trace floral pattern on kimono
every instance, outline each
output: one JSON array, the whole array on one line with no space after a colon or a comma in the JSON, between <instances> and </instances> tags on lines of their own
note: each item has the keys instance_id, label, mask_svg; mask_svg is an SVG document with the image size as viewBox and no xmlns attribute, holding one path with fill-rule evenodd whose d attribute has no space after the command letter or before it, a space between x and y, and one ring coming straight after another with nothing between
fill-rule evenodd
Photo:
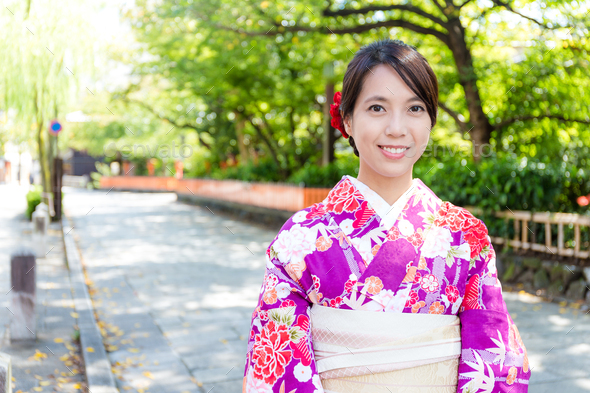
<instances>
[{"instance_id":1,"label":"floral pattern on kimono","mask_svg":"<svg viewBox=\"0 0 590 393\"><path fill-rule=\"evenodd\" d=\"M495 253L485 224L465 209L441 200L418 178L412 179L412 186L391 206L365 184L350 176L343 176L323 201L296 212L283 226L266 250L266 268L257 306L253 312L243 384L243 392L320 393L323 389L314 358L310 325L311 305L316 304L342 309L383 312L459 315L461 323L462 352L459 359L458 392L527 392L530 375L527 353L516 326L507 311L495 265Z\"/></svg>"}]
</instances>

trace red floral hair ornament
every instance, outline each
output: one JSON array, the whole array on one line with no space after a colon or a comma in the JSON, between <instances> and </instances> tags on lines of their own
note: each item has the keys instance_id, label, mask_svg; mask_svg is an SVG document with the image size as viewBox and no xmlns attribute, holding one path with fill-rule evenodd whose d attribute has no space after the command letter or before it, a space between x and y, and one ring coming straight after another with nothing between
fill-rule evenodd
<instances>
[{"instance_id":1,"label":"red floral hair ornament","mask_svg":"<svg viewBox=\"0 0 590 393\"><path fill-rule=\"evenodd\" d=\"M336 92L333 99L334 103L330 105L331 124L334 128L338 129L342 134L344 138L348 138L349 136L345 131L345 129L341 115L339 109L341 101L341 92Z\"/></svg>"}]
</instances>

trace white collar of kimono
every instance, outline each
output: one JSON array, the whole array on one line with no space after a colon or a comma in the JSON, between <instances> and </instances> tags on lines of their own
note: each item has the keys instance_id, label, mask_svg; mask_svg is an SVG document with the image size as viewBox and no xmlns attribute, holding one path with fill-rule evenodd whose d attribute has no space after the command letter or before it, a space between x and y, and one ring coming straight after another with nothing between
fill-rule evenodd
<instances>
[{"instance_id":1,"label":"white collar of kimono","mask_svg":"<svg viewBox=\"0 0 590 393\"><path fill-rule=\"evenodd\" d=\"M379 216L381 219L382 225L388 230L392 227L409 199L417 188L417 178L412 178L412 183L409 189L401 195L393 205L389 205L380 195L358 179L349 175L345 175L359 191L370 206Z\"/></svg>"}]
</instances>

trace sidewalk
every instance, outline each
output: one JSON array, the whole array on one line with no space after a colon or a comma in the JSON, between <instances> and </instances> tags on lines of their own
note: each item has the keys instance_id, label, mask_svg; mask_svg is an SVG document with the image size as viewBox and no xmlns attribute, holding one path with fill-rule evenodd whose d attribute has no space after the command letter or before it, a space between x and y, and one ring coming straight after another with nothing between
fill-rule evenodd
<instances>
[{"instance_id":1,"label":"sidewalk","mask_svg":"<svg viewBox=\"0 0 590 393\"><path fill-rule=\"evenodd\" d=\"M251 314L256 304L265 266L264 251L277 232L253 224L234 220L206 208L178 203L174 194L94 191L68 189L64 202L66 210L74 225L78 243L92 286L92 291L99 316L109 331L110 356L119 377L120 388L133 392L143 389L156 393L209 392L240 393ZM571 393L590 392L590 315L569 306L543 302L539 297L520 293L505 293L506 303L526 345L533 370L529 392L536 393L561 391Z\"/></svg>"},{"instance_id":2,"label":"sidewalk","mask_svg":"<svg viewBox=\"0 0 590 393\"><path fill-rule=\"evenodd\" d=\"M80 348L73 338L75 332L76 318L72 297L68 270L66 266L60 224L52 223L50 227L45 252L36 260L37 302L36 316L37 320L37 340L32 346L12 345L8 339L8 327L11 315L10 308L10 254L18 246L33 246L31 236L32 225L24 216L26 205L25 195L26 189L15 186L0 185L0 351L8 354L12 357L13 377L13 392L76 392L85 391L85 379L80 360Z\"/></svg>"}]
</instances>

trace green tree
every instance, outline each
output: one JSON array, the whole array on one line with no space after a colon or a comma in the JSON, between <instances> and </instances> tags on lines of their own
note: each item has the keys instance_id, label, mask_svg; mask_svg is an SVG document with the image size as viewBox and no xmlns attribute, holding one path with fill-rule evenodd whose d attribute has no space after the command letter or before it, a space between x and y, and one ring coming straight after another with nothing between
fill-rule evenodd
<instances>
[{"instance_id":1,"label":"green tree","mask_svg":"<svg viewBox=\"0 0 590 393\"><path fill-rule=\"evenodd\" d=\"M498 106L490 104L491 99L482 98L482 90L488 79L489 66L505 63L507 56L494 48L508 43L526 45L524 55L532 68L504 66L501 78L510 77L530 83L522 85L522 92L544 90L535 84L539 78L556 88L560 85L570 92L582 88L577 83L582 75L588 75L588 44L583 38L587 33L588 12L574 3L563 1L538 2L534 1L521 2L493 0L489 4L467 0L455 3L451 0L435 0L408 2L393 4L370 1L349 1L333 4L331 0L321 4L302 1L289 1L253 3L249 1L200 1L186 7L193 11L197 19L205 21L213 27L251 36L287 36L301 32L349 36L394 34L401 30L418 33L427 46L437 46L438 55L432 59L445 58L442 63L453 66L452 74L443 75L454 83L462 96L453 99L443 93L440 107L457 123L457 131L468 136L477 147L489 144L494 133L499 137L506 128L514 124L548 119L555 129L565 122L568 127L576 127L571 123L590 124L588 98L584 100L585 108L580 114L578 97L564 95L529 94L525 101L518 100L526 93L511 94L516 85L505 82L495 86L498 93L494 98L506 102L504 96L510 91L508 108L502 105L502 112L497 111ZM557 103L559 107L549 110L531 110L535 100L551 107ZM560 74L558 84L544 77L552 71ZM481 151L474 148L475 160L479 159ZM485 59L485 52L496 58ZM518 106L519 110L510 110L511 106ZM555 46L547 47L549 39ZM240 10L236 20L234 10ZM503 93L501 87L507 87L508 91ZM577 48L576 53L566 48ZM523 102L532 104L523 108Z\"/></svg>"},{"instance_id":2,"label":"green tree","mask_svg":"<svg viewBox=\"0 0 590 393\"><path fill-rule=\"evenodd\" d=\"M57 3L40 0L33 3L7 2L0 18L3 27L0 31L0 67L1 71L0 83L1 105L11 116L11 133L21 129L20 140L36 140L38 157L41 165L43 190L50 193L51 164L52 159L56 154L56 138L49 135L48 128L51 120L63 118L74 101L82 78L89 75L86 71L92 68L91 27L83 21L88 20L89 10L86 3L68 0Z\"/></svg>"}]
</instances>

